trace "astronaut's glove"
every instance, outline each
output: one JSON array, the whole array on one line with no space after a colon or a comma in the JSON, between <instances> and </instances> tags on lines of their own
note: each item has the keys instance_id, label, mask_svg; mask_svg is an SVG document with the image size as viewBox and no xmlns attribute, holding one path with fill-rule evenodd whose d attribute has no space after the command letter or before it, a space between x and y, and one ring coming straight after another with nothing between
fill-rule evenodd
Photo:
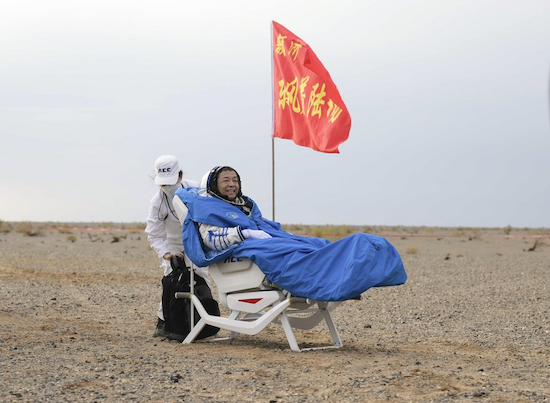
<instances>
[{"instance_id":1,"label":"astronaut's glove","mask_svg":"<svg viewBox=\"0 0 550 403\"><path fill-rule=\"evenodd\" d=\"M273 237L266 232L262 230L255 230L245 229L241 231L243 232L242 233L245 238L260 239L264 239L271 238Z\"/></svg>"}]
</instances>

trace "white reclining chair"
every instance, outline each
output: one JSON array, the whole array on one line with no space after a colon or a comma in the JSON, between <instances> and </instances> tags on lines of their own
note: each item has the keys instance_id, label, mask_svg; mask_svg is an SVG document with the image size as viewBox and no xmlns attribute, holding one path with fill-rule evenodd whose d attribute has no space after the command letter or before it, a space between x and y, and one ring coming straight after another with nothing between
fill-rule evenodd
<instances>
[{"instance_id":1,"label":"white reclining chair","mask_svg":"<svg viewBox=\"0 0 550 403\"><path fill-rule=\"evenodd\" d=\"M209 341L232 340L241 333L251 335L257 334L267 327L270 323L276 323L282 325L291 349L297 352L311 350L342 347L342 343L331 314L332 310L342 302L334 302L314 301L304 298L294 297L288 292L268 283L265 274L250 260L230 257L224 261L209 265L209 272L218 289L219 297L219 303L231 311L228 317L216 316L208 314L198 297L193 294L193 270L191 270L191 293L177 292L175 298L189 298L199 314L200 320L195 324L183 342L185 344L193 342L202 329L208 324L229 331L230 335L226 337L202 340ZM327 326L333 341L333 345L300 349L292 328L307 330L311 329L324 320ZM187 214L188 209L177 195L173 200L174 207L182 224ZM195 322L192 317L191 324ZM192 315L195 309L191 309Z\"/></svg>"}]
</instances>

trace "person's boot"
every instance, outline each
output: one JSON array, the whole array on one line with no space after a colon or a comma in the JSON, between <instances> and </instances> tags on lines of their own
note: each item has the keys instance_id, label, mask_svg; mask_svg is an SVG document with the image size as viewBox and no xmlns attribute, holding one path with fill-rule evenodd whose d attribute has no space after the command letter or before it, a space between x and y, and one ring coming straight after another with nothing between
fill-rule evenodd
<instances>
[{"instance_id":1,"label":"person's boot","mask_svg":"<svg viewBox=\"0 0 550 403\"><path fill-rule=\"evenodd\" d=\"M165 331L165 321L164 321L159 318L157 324L157 325L153 333L153 337L166 337L167 335Z\"/></svg>"}]
</instances>

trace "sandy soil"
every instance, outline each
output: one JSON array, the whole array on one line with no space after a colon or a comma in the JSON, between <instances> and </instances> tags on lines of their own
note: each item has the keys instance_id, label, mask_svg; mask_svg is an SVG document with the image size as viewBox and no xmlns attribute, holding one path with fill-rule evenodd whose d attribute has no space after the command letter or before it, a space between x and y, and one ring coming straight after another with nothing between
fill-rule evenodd
<instances>
[{"instance_id":1,"label":"sandy soil","mask_svg":"<svg viewBox=\"0 0 550 403\"><path fill-rule=\"evenodd\" d=\"M151 337L156 321L155 313L161 292L160 270L143 234L45 229L39 237L14 232L0 234L1 342L0 401L11 402L270 402L458 402L462 401L499 402L550 402L550 238L529 236L550 233L539 230L513 230L507 238L503 230L403 229L402 234L385 234L401 253L410 279L404 286L368 290L361 301L347 301L333 313L344 344L341 349L294 353L289 349L283 330L275 324L257 336L240 336L232 342L182 344ZM298 341L313 345L329 341L325 328L319 327L307 332L297 332Z\"/></svg>"}]
</instances>

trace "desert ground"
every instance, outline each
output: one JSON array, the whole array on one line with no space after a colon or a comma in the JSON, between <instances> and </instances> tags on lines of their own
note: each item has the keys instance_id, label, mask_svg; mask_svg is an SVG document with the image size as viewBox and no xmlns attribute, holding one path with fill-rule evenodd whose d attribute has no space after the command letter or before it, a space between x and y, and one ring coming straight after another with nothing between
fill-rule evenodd
<instances>
[{"instance_id":1,"label":"desert ground","mask_svg":"<svg viewBox=\"0 0 550 403\"><path fill-rule=\"evenodd\" d=\"M26 230L17 230L17 225L4 223L0 238L0 345L1 351L0 402L263 402L267 403L284 402L550 402L550 229L501 229L374 227L369 232L386 237L401 253L409 278L404 286L369 289L360 300L346 301L333 312L343 343L342 349L291 352L282 328L274 323L257 336L242 335L230 342L184 344L152 337L161 290L161 274L157 260L142 231L98 228L94 230L27 224ZM330 340L325 327L319 326L309 331L297 331L297 341L311 347Z\"/></svg>"}]
</instances>

